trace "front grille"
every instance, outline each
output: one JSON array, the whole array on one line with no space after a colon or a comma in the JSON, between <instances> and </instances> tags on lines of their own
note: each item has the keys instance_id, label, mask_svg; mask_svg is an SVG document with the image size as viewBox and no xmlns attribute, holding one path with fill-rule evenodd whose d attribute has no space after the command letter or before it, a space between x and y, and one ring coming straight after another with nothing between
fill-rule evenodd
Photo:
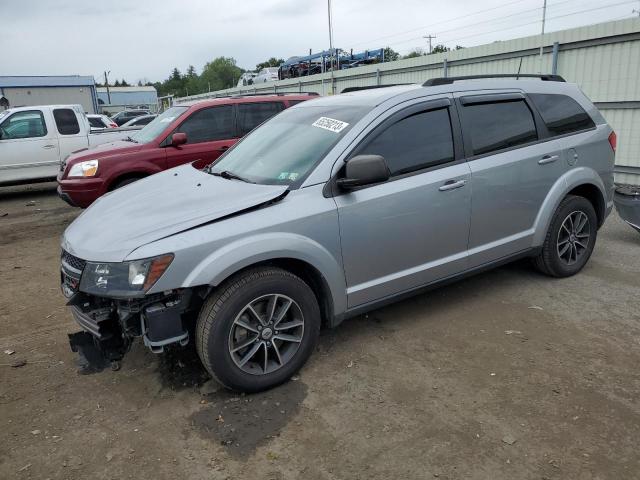
<instances>
[{"instance_id":1,"label":"front grille","mask_svg":"<svg viewBox=\"0 0 640 480\"><path fill-rule=\"evenodd\" d=\"M68 298L78 291L79 285L83 270L86 264L86 261L72 255L62 249L61 258L61 286L63 294Z\"/></svg>"},{"instance_id":2,"label":"front grille","mask_svg":"<svg viewBox=\"0 0 640 480\"><path fill-rule=\"evenodd\" d=\"M86 265L86 261L72 255L66 251L62 250L61 259L62 262L73 269L78 271L81 273Z\"/></svg>"}]
</instances>

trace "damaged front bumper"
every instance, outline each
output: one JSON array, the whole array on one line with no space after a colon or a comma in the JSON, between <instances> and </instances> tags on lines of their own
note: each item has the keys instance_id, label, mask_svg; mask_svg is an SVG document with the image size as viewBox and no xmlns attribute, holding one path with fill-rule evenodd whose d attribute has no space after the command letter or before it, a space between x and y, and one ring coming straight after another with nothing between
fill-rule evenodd
<instances>
[{"instance_id":1,"label":"damaged front bumper","mask_svg":"<svg viewBox=\"0 0 640 480\"><path fill-rule=\"evenodd\" d=\"M63 294L69 299L67 304L74 319L83 331L69 335L71 350L80 354L83 374L101 370L110 364L116 367L129 350L134 339L141 337L145 345L154 353L161 353L167 345L173 344L186 345L189 340L189 315L197 309L198 300L192 301L192 289L183 289L148 295L140 298L107 298L87 294L78 290L84 265L82 260L63 252L61 274L61 286Z\"/></svg>"}]
</instances>

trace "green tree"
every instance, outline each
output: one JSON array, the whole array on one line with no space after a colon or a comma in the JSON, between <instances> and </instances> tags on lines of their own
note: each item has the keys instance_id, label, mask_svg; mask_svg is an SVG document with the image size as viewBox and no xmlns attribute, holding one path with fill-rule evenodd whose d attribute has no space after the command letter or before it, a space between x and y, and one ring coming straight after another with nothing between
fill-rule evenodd
<instances>
[{"instance_id":1,"label":"green tree","mask_svg":"<svg viewBox=\"0 0 640 480\"><path fill-rule=\"evenodd\" d=\"M400 57L399 53L389 47L385 47L383 52L384 56L384 61L387 62L395 61L399 59Z\"/></svg>"},{"instance_id":2,"label":"green tree","mask_svg":"<svg viewBox=\"0 0 640 480\"><path fill-rule=\"evenodd\" d=\"M432 48L431 54L444 53L450 51L450 49L444 45L442 44L438 44Z\"/></svg>"},{"instance_id":3,"label":"green tree","mask_svg":"<svg viewBox=\"0 0 640 480\"><path fill-rule=\"evenodd\" d=\"M120 83L120 86L125 87L132 86L129 83L128 84L124 78L123 78Z\"/></svg>"},{"instance_id":4,"label":"green tree","mask_svg":"<svg viewBox=\"0 0 640 480\"><path fill-rule=\"evenodd\" d=\"M228 57L218 57L205 65L200 76L200 84L203 91L209 90L213 91L233 87L237 82L243 70L236 65L235 59Z\"/></svg>"},{"instance_id":5,"label":"green tree","mask_svg":"<svg viewBox=\"0 0 640 480\"><path fill-rule=\"evenodd\" d=\"M112 85L115 87L120 87L121 85L119 80L117 79L116 79L114 84Z\"/></svg>"},{"instance_id":6,"label":"green tree","mask_svg":"<svg viewBox=\"0 0 640 480\"><path fill-rule=\"evenodd\" d=\"M284 59L278 59L274 57L272 57L266 61L260 63L256 65L256 71L259 71L264 68L271 67L279 67L283 62L284 64Z\"/></svg>"},{"instance_id":7,"label":"green tree","mask_svg":"<svg viewBox=\"0 0 640 480\"><path fill-rule=\"evenodd\" d=\"M402 58L405 59L420 57L426 54L424 52L421 48L416 48L408 53L408 54L403 56Z\"/></svg>"}]
</instances>

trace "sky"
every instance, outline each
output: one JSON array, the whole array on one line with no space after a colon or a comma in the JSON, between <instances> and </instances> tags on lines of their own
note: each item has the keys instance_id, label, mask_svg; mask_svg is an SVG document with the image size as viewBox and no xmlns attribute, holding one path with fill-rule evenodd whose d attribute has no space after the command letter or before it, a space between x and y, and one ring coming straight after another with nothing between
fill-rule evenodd
<instances>
[{"instance_id":1,"label":"sky","mask_svg":"<svg viewBox=\"0 0 640 480\"><path fill-rule=\"evenodd\" d=\"M109 81L125 78L130 84L139 81L159 81L167 78L175 66L183 72L192 64L200 72L205 63L219 56L233 57L241 68L253 69L256 64L271 57L284 58L303 55L329 48L327 0L110 0L103 2L80 0L0 0L0 75L92 75L101 82L104 70L110 71ZM439 1L417 0L332 0L334 46L355 52L389 46L402 54L428 45L425 35L435 35L434 44L471 46L541 33L542 0L459 0ZM551 31L630 17L640 8L640 0L548 0L546 30Z\"/></svg>"}]
</instances>

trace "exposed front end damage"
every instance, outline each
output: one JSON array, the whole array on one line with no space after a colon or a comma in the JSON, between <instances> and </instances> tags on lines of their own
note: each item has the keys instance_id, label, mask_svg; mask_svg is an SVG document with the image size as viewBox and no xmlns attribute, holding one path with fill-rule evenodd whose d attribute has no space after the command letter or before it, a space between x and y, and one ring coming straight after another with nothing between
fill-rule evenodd
<instances>
[{"instance_id":1,"label":"exposed front end damage","mask_svg":"<svg viewBox=\"0 0 640 480\"><path fill-rule=\"evenodd\" d=\"M79 290L82 273L85 267L85 262L63 251L61 265L61 282L63 294L69 299L67 304L74 319L83 330L69 335L71 350L80 354L80 373L91 373L99 371L110 365L114 369L118 369L121 361L136 338L141 337L145 345L154 353L161 353L167 345L174 344L187 345L189 337L190 314L197 311L201 302L199 296L193 296L191 289L182 289L142 296L138 298L110 298L87 294Z\"/></svg>"}]
</instances>

